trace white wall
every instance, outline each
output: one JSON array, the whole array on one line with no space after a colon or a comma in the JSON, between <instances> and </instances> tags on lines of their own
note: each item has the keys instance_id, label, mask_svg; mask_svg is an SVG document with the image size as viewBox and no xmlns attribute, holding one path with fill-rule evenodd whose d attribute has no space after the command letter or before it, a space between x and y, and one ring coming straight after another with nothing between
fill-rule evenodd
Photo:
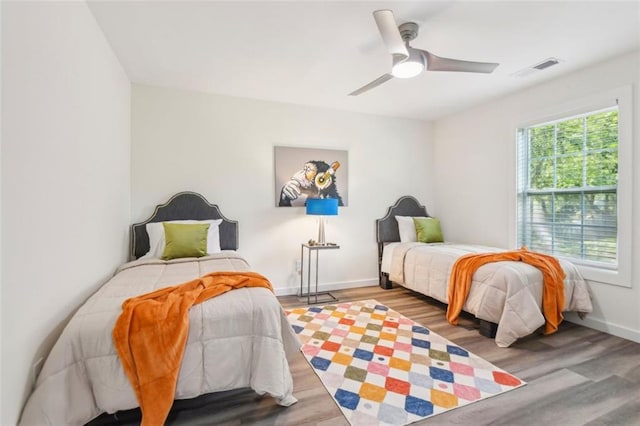
<instances>
[{"instance_id":1,"label":"white wall","mask_svg":"<svg viewBox=\"0 0 640 426\"><path fill-rule=\"evenodd\" d=\"M300 259L300 244L317 236L317 219L305 216L303 207L275 207L273 146L293 146L349 150L349 206L340 209L339 216L330 218L326 229L327 240L339 243L342 249L320 253L320 288L328 289L377 283L377 254L374 220L385 215L387 207L402 195L412 194L429 206L432 201L430 165L429 125L420 122L200 93L134 85L132 93L132 220L141 222L152 213L156 204L164 202L176 191L191 190L201 193L211 202L219 204L224 215L239 221L240 251L256 270L271 280L278 294L294 293L299 283L295 270L295 259Z\"/></svg>"},{"instance_id":2,"label":"white wall","mask_svg":"<svg viewBox=\"0 0 640 426\"><path fill-rule=\"evenodd\" d=\"M3 318L2 309L2 291L3 285L2 278L3 274L2 263L2 187L2 136L0 131L0 336L1 338L2 323L3 325L2 316ZM0 381L0 420L3 420L3 394L1 380ZM3 350L2 339L0 338L0 378L3 376L3 366L2 357ZM2 84L0 84L0 129L3 129L2 122ZM3 7L0 2L0 48L2 45L2 13ZM2 56L0 53L0 83L2 80Z\"/></svg>"},{"instance_id":3,"label":"white wall","mask_svg":"<svg viewBox=\"0 0 640 426\"><path fill-rule=\"evenodd\" d=\"M446 239L467 242L474 242L508 248L515 247L514 229L515 223L515 126L536 118L551 105L561 104L626 85L633 85L634 164L640 164L640 150L638 144L640 105L638 99L638 85L640 81L640 54L636 52L612 59L603 64L588 68L438 121L433 127L436 191L435 196ZM632 282L626 283L630 288L595 282L590 282L594 303L594 311L583 324L640 342L640 261L640 170L637 166L633 171L632 218L633 228L620 230L633 236Z\"/></svg>"},{"instance_id":4,"label":"white wall","mask_svg":"<svg viewBox=\"0 0 640 426\"><path fill-rule=\"evenodd\" d=\"M0 424L9 425L17 423L24 400L31 387L31 367L35 360L47 352L70 315L114 270L126 257L130 206L130 83L84 2L52 3L44 2L2 3L2 230L2 414Z\"/></svg>"}]
</instances>

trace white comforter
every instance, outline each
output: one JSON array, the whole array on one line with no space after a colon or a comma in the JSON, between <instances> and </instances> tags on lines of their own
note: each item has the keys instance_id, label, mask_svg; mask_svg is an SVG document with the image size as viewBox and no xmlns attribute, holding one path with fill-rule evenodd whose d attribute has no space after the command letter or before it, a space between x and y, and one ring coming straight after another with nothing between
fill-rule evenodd
<instances>
[{"instance_id":1,"label":"white comforter","mask_svg":"<svg viewBox=\"0 0 640 426\"><path fill-rule=\"evenodd\" d=\"M134 408L138 406L135 395L122 367L113 344L111 333L125 299L161 288L182 283L213 271L249 271L248 264L235 252L225 251L218 254L197 259L177 259L169 262L156 259L134 261L121 266L114 277L90 298L74 315L52 350L37 380L36 386L25 407L21 420L22 425L82 425L102 413ZM297 353L300 347L298 339L289 324L282 308L272 292L264 288L243 288L230 291L191 308L189 335L175 393L175 399L185 399L211 392L250 387L260 394L271 394L282 405L290 405L296 401L292 394L293 384L286 357Z\"/></svg>"},{"instance_id":2,"label":"white comforter","mask_svg":"<svg viewBox=\"0 0 640 426\"><path fill-rule=\"evenodd\" d=\"M498 346L507 347L519 338L530 334L546 323L541 308L543 281L541 272L533 266L522 262L503 261L485 264L477 270L473 277L471 289L463 310L472 314L478 318L498 324L495 340ZM451 269L456 259L470 253L483 253L504 251L491 247L445 243L441 244L399 243L386 246L383 258L383 272L390 273L390 281L448 304L448 282ZM566 275L564 285L566 305L562 311L575 311L586 313L592 312L591 299L585 282L575 265L560 258L560 263Z\"/></svg>"}]
</instances>

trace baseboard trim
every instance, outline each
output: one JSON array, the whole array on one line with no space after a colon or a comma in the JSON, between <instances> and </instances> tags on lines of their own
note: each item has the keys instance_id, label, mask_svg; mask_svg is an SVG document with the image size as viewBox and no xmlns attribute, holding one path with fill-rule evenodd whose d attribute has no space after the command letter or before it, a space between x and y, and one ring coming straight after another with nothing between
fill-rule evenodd
<instances>
[{"instance_id":1,"label":"baseboard trim","mask_svg":"<svg viewBox=\"0 0 640 426\"><path fill-rule=\"evenodd\" d=\"M319 292L332 291L353 288L372 286L378 286L378 278L368 279L347 281L319 284L318 289ZM296 295L299 291L299 286L294 287L274 288L274 292L276 296Z\"/></svg>"},{"instance_id":2,"label":"baseboard trim","mask_svg":"<svg viewBox=\"0 0 640 426\"><path fill-rule=\"evenodd\" d=\"M592 318L588 316L583 320L579 318L577 314L573 312L563 314L566 320L575 324L591 328L609 334L629 340L640 343L640 331L631 329L620 325L609 323L597 318Z\"/></svg>"},{"instance_id":3,"label":"baseboard trim","mask_svg":"<svg viewBox=\"0 0 640 426\"><path fill-rule=\"evenodd\" d=\"M583 326L629 340L640 343L640 331L631 329L630 328L606 322L600 319L587 316L584 320L579 318L575 312L564 312L565 320ZM318 284L318 291L329 291L370 286L377 286L379 282L378 278L367 279ZM275 296L281 296L294 295L298 294L299 286L294 287L274 288Z\"/></svg>"}]
</instances>

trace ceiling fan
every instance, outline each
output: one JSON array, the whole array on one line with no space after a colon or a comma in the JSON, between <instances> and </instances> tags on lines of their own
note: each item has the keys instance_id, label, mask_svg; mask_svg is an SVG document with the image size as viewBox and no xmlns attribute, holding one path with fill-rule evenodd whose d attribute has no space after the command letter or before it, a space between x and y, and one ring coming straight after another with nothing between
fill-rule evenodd
<instances>
[{"instance_id":1,"label":"ceiling fan","mask_svg":"<svg viewBox=\"0 0 640 426\"><path fill-rule=\"evenodd\" d=\"M392 71L383 75L375 80L349 94L349 96L356 96L378 86L394 77L401 78L408 78L416 76L426 69L428 71L450 71L459 72L492 73L499 63L476 62L440 57L425 50L415 49L410 46L409 42L417 37L419 26L413 22L406 22L397 27L392 10L375 10L373 15L386 48L392 56Z\"/></svg>"}]
</instances>

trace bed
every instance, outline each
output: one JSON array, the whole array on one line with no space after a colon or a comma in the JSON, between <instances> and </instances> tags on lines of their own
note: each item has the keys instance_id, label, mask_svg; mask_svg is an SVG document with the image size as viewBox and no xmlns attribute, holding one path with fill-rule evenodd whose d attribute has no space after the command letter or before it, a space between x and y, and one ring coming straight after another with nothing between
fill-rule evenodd
<instances>
[{"instance_id":1,"label":"bed","mask_svg":"<svg viewBox=\"0 0 640 426\"><path fill-rule=\"evenodd\" d=\"M429 217L426 208L412 196L403 196L389 208L387 214L375 222L378 247L379 280L381 288L390 289L394 283L430 297L446 304L450 271L456 260L461 256L472 253L485 253L505 251L494 247L444 242L439 243L401 242L397 217ZM540 307L542 303L542 274L537 268L522 262L502 261L487 264L479 268L473 276L470 292L462 310L475 316L480 322L480 334L495 338L496 344L502 348L512 344L519 338L529 335L546 323ZM559 258L560 264L566 275L564 282L565 304L563 311L576 311L582 316L592 311L592 305L587 285L574 264Z\"/></svg>"},{"instance_id":2,"label":"bed","mask_svg":"<svg viewBox=\"0 0 640 426\"><path fill-rule=\"evenodd\" d=\"M198 193L183 192L173 196L166 204L158 205L150 218L131 227L131 261L119 267L113 277L85 302L73 316L50 353L38 378L33 392L27 401L21 419L22 425L82 425L101 414L136 408L138 403L115 350L111 334L123 300L161 288L182 283L213 271L250 271L249 265L238 253L238 223L223 216L217 205L211 204ZM190 328L174 399L187 399L213 392L250 387L259 394L270 394L279 405L288 406L296 401L292 394L293 384L287 360L299 352L299 342L274 294L266 288L239 288L194 306L189 312ZM163 260L145 253L153 250L147 230L155 226L150 224L176 220L216 221L220 250L204 256Z\"/></svg>"}]
</instances>

